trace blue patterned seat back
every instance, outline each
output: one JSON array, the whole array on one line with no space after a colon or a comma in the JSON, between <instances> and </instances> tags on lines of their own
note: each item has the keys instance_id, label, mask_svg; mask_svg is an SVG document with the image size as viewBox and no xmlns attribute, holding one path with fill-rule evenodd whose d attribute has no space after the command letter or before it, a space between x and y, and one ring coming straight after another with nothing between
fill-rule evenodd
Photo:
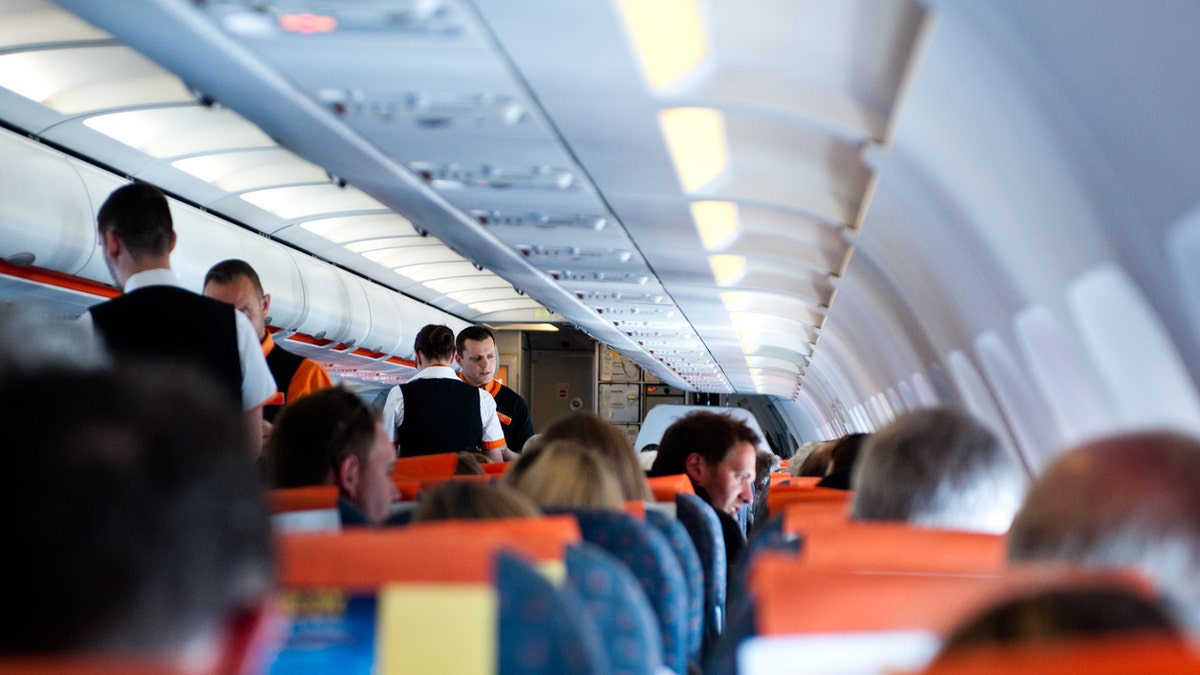
<instances>
[{"instance_id":1,"label":"blue patterned seat back","mask_svg":"<svg viewBox=\"0 0 1200 675\"><path fill-rule=\"evenodd\" d=\"M621 561L594 545L585 542L568 547L566 554L567 584L580 599L589 616L593 619L605 646L613 675L654 675L662 663L662 653L659 624L649 603L637 580Z\"/></svg>"},{"instance_id":2,"label":"blue patterned seat back","mask_svg":"<svg viewBox=\"0 0 1200 675\"><path fill-rule=\"evenodd\" d=\"M703 571L704 613L704 645L711 645L724 629L726 599L727 562L723 535L720 523L715 512L705 501L693 494L677 493L676 500L678 521L688 532L696 549Z\"/></svg>"},{"instance_id":3,"label":"blue patterned seat back","mask_svg":"<svg viewBox=\"0 0 1200 675\"><path fill-rule=\"evenodd\" d=\"M610 675L609 663L598 631L579 599L570 589L557 589L536 570L517 556L501 553L495 559L495 575L499 604L498 675Z\"/></svg>"},{"instance_id":4,"label":"blue patterned seat back","mask_svg":"<svg viewBox=\"0 0 1200 675\"><path fill-rule=\"evenodd\" d=\"M697 551L686 529L680 522L664 513L651 509L646 510L646 521L665 536L684 573L688 596L688 657L694 661L698 659L703 635L704 615L704 573Z\"/></svg>"},{"instance_id":5,"label":"blue patterned seat back","mask_svg":"<svg viewBox=\"0 0 1200 675\"><path fill-rule=\"evenodd\" d=\"M624 513L598 510L569 510L577 517L584 540L598 546L625 564L640 584L659 622L664 665L681 675L687 672L688 625L687 586L680 566L665 537L651 526Z\"/></svg>"}]
</instances>

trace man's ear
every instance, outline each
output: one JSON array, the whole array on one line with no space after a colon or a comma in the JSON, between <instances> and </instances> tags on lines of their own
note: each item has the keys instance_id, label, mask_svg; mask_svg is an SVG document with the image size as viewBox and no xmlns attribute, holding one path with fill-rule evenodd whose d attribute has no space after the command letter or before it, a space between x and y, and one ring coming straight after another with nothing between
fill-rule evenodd
<instances>
[{"instance_id":1,"label":"man's ear","mask_svg":"<svg viewBox=\"0 0 1200 675\"><path fill-rule=\"evenodd\" d=\"M269 313L271 298L270 293L265 293L263 297L262 304L262 310L265 318Z\"/></svg>"},{"instance_id":2,"label":"man's ear","mask_svg":"<svg viewBox=\"0 0 1200 675\"><path fill-rule=\"evenodd\" d=\"M101 231L99 232L102 248L105 256L110 259L115 259L121 253L122 247L122 242L113 229Z\"/></svg>"},{"instance_id":3,"label":"man's ear","mask_svg":"<svg viewBox=\"0 0 1200 675\"><path fill-rule=\"evenodd\" d=\"M168 249L168 253L173 252L176 245L177 239L177 234L173 229L170 234L170 241Z\"/></svg>"},{"instance_id":4,"label":"man's ear","mask_svg":"<svg viewBox=\"0 0 1200 675\"><path fill-rule=\"evenodd\" d=\"M337 483L342 492L352 499L357 499L360 485L360 469L359 460L357 456L353 454L349 454L340 461L337 467L337 474L335 477Z\"/></svg>"},{"instance_id":5,"label":"man's ear","mask_svg":"<svg viewBox=\"0 0 1200 675\"><path fill-rule=\"evenodd\" d=\"M700 454L694 452L688 454L685 460L685 472L693 481L700 480L703 476L705 466L703 458Z\"/></svg>"},{"instance_id":6,"label":"man's ear","mask_svg":"<svg viewBox=\"0 0 1200 675\"><path fill-rule=\"evenodd\" d=\"M276 652L286 637L287 622L269 599L265 598L255 605L235 610L226 617L222 629L219 659L215 673L227 674L262 673L272 653Z\"/></svg>"}]
</instances>

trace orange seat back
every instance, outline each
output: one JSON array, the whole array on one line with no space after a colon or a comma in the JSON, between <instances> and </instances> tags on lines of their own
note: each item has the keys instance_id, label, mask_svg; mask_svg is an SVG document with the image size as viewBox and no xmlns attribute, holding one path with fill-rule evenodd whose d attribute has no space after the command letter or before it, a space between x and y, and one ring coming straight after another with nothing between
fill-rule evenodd
<instances>
[{"instance_id":1,"label":"orange seat back","mask_svg":"<svg viewBox=\"0 0 1200 675\"><path fill-rule=\"evenodd\" d=\"M900 523L849 521L820 527L803 528L800 533L803 538L799 560L810 568L876 572L965 574L996 574L1005 568L1007 539L1004 535L918 528Z\"/></svg>"},{"instance_id":2,"label":"orange seat back","mask_svg":"<svg viewBox=\"0 0 1200 675\"><path fill-rule=\"evenodd\" d=\"M801 501L786 505L782 510L784 531L793 534L802 534L806 529L823 528L846 524L849 520L847 503L835 501L815 501L805 502Z\"/></svg>"},{"instance_id":3,"label":"orange seat back","mask_svg":"<svg viewBox=\"0 0 1200 675\"><path fill-rule=\"evenodd\" d=\"M773 486L767 496L767 503L769 512L772 516L781 512L788 505L793 503L818 501L848 503L852 495L849 491L830 488L826 488L806 485L809 481L802 478L795 478L787 485Z\"/></svg>"},{"instance_id":4,"label":"orange seat back","mask_svg":"<svg viewBox=\"0 0 1200 675\"><path fill-rule=\"evenodd\" d=\"M491 580L493 555L501 549L513 550L535 561L563 560L566 546L581 540L578 524L571 516L470 521L442 521L414 524L403 528L371 530L348 530L336 533L310 533L284 534L279 539L280 583L285 588L320 588L333 587L351 591L373 591L385 582L487 582Z\"/></svg>"},{"instance_id":5,"label":"orange seat back","mask_svg":"<svg viewBox=\"0 0 1200 675\"><path fill-rule=\"evenodd\" d=\"M271 513L282 513L309 510L336 508L339 492L336 486L328 485L329 486L309 486L293 488L280 488L268 490L268 500Z\"/></svg>"},{"instance_id":6,"label":"orange seat back","mask_svg":"<svg viewBox=\"0 0 1200 675\"><path fill-rule=\"evenodd\" d=\"M457 467L458 458L456 453L440 453L438 454L422 455L411 457L401 457L397 459L396 464L391 474L392 480L397 483L404 480L418 480L453 476Z\"/></svg>"},{"instance_id":7,"label":"orange seat back","mask_svg":"<svg viewBox=\"0 0 1200 675\"><path fill-rule=\"evenodd\" d=\"M867 574L849 571L807 567L794 556L769 551L756 559L750 571L749 585L754 597L756 631L762 635L922 629L944 634L988 606L1017 593L1069 584L1120 585L1148 594L1148 585L1133 573L1084 571L1063 566L1025 566L1001 570L991 574L953 574L884 572Z\"/></svg>"},{"instance_id":8,"label":"orange seat back","mask_svg":"<svg viewBox=\"0 0 1200 675\"><path fill-rule=\"evenodd\" d=\"M667 502L674 503L676 493L695 494L691 481L685 473L672 475L654 477L647 479L655 502Z\"/></svg>"},{"instance_id":9,"label":"orange seat back","mask_svg":"<svg viewBox=\"0 0 1200 675\"><path fill-rule=\"evenodd\" d=\"M511 464L511 462L489 462L481 464L485 474L492 476L501 476L506 472Z\"/></svg>"}]
</instances>

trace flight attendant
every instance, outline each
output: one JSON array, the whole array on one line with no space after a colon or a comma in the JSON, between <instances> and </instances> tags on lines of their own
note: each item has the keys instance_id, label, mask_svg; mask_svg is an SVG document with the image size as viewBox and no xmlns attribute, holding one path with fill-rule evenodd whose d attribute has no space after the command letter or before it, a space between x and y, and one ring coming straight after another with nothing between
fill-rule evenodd
<instances>
[{"instance_id":1,"label":"flight attendant","mask_svg":"<svg viewBox=\"0 0 1200 675\"><path fill-rule=\"evenodd\" d=\"M492 396L482 389L462 382L452 367L455 361L455 335L446 325L430 325L423 327L416 337L414 346L418 371L407 383L391 388L383 407L384 426L390 431L402 457L449 452L470 452L479 450L495 461L506 461L515 455L508 450Z\"/></svg>"}]
</instances>

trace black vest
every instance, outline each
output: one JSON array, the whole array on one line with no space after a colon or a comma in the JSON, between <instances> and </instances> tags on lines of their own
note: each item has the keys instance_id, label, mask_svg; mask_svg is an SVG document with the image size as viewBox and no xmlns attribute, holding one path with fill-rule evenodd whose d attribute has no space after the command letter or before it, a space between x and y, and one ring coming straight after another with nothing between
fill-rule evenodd
<instances>
[{"instance_id":1,"label":"black vest","mask_svg":"<svg viewBox=\"0 0 1200 675\"><path fill-rule=\"evenodd\" d=\"M284 397L284 404L278 405L267 405L263 407L263 416L266 421L272 422L283 406L290 402L286 397L291 381L304 359L305 358L285 351L277 343L266 357L267 364L274 380L278 390Z\"/></svg>"},{"instance_id":2,"label":"black vest","mask_svg":"<svg viewBox=\"0 0 1200 675\"><path fill-rule=\"evenodd\" d=\"M481 444L483 432L480 407L480 389L457 380L433 378L413 381L399 386L403 395L404 418L397 431L400 456L405 457L448 452L473 452Z\"/></svg>"},{"instance_id":3,"label":"black vest","mask_svg":"<svg viewBox=\"0 0 1200 675\"><path fill-rule=\"evenodd\" d=\"M209 373L230 394L238 409L242 409L242 374L237 345L236 310L229 305L173 286L156 285L141 288L90 308L94 324L113 356L119 359L170 361L187 364Z\"/></svg>"}]
</instances>

